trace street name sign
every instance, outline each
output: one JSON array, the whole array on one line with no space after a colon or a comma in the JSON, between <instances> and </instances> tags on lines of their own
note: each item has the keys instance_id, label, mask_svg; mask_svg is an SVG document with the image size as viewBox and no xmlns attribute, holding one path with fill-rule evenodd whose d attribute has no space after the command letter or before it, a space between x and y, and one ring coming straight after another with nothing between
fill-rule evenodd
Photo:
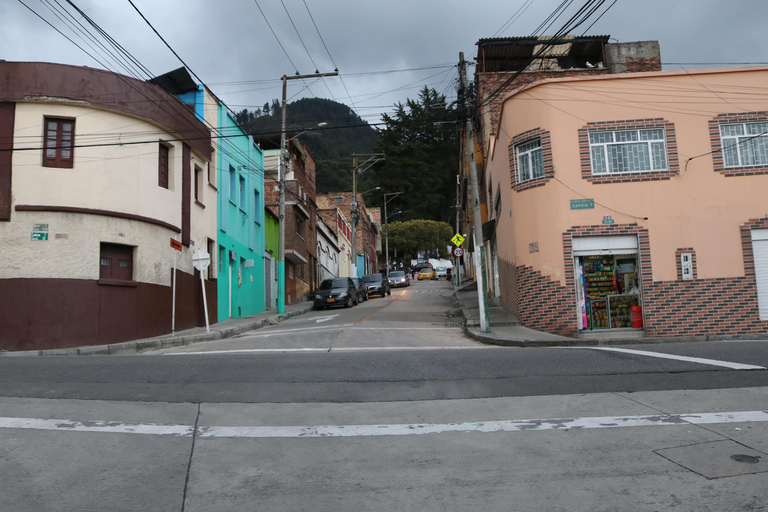
<instances>
[{"instance_id":1,"label":"street name sign","mask_svg":"<svg viewBox=\"0 0 768 512\"><path fill-rule=\"evenodd\" d=\"M594 209L594 199L588 198L583 199L574 199L570 200L570 210L587 209Z\"/></svg>"}]
</instances>

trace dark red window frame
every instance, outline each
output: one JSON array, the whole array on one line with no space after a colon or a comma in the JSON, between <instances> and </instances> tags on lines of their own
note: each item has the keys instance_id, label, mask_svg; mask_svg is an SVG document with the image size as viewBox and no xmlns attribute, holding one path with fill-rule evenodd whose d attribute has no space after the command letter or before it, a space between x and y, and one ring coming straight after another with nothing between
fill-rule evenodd
<instances>
[{"instance_id":1,"label":"dark red window frame","mask_svg":"<svg viewBox=\"0 0 768 512\"><path fill-rule=\"evenodd\" d=\"M163 144L159 144L158 179L158 186L168 189L169 187L169 147Z\"/></svg>"},{"instance_id":2,"label":"dark red window frame","mask_svg":"<svg viewBox=\"0 0 768 512\"><path fill-rule=\"evenodd\" d=\"M44 117L44 137L43 160L42 165L45 167L68 168L73 168L73 164L75 131L75 123L74 119L48 117Z\"/></svg>"},{"instance_id":3,"label":"dark red window frame","mask_svg":"<svg viewBox=\"0 0 768 512\"><path fill-rule=\"evenodd\" d=\"M108 243L101 243L100 248L100 253L99 278L103 279L125 281L133 281L133 246Z\"/></svg>"}]
</instances>

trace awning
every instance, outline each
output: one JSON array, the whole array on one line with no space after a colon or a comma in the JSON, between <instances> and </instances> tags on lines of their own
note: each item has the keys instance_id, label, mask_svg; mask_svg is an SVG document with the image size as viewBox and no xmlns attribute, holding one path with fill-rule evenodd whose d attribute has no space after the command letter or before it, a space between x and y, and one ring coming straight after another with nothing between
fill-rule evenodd
<instances>
[{"instance_id":1,"label":"awning","mask_svg":"<svg viewBox=\"0 0 768 512\"><path fill-rule=\"evenodd\" d=\"M306 264L308 263L307 259L293 249L285 249L285 259L292 262L296 264Z\"/></svg>"}]
</instances>

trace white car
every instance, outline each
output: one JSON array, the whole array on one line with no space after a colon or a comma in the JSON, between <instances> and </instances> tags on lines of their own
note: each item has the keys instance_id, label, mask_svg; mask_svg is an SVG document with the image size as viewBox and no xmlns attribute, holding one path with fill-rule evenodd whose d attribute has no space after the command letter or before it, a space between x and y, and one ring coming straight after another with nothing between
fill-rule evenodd
<instances>
[{"instance_id":1,"label":"white car","mask_svg":"<svg viewBox=\"0 0 768 512\"><path fill-rule=\"evenodd\" d=\"M436 267L435 269L436 273L435 275L435 279L446 278L447 276L447 268L445 267Z\"/></svg>"}]
</instances>

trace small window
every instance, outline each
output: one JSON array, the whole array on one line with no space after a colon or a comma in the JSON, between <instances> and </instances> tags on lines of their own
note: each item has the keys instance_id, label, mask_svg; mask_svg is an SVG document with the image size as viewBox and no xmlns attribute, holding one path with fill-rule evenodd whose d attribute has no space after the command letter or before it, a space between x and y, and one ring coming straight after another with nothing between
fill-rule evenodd
<instances>
[{"instance_id":1,"label":"small window","mask_svg":"<svg viewBox=\"0 0 768 512\"><path fill-rule=\"evenodd\" d=\"M339 197L335 198L336 205L337 204L341 204L343 203L343 199L342 197Z\"/></svg>"},{"instance_id":2,"label":"small window","mask_svg":"<svg viewBox=\"0 0 768 512\"><path fill-rule=\"evenodd\" d=\"M100 267L99 278L116 280L129 281L133 281L133 247L131 246L107 243L101 243L100 248Z\"/></svg>"},{"instance_id":3,"label":"small window","mask_svg":"<svg viewBox=\"0 0 768 512\"><path fill-rule=\"evenodd\" d=\"M515 148L517 157L518 169L518 181L523 182L544 176L544 169L541 139L533 140L519 145Z\"/></svg>"},{"instance_id":4,"label":"small window","mask_svg":"<svg viewBox=\"0 0 768 512\"><path fill-rule=\"evenodd\" d=\"M244 211L246 211L247 198L246 197L246 181L244 176L240 175L239 178L240 203L240 208Z\"/></svg>"},{"instance_id":5,"label":"small window","mask_svg":"<svg viewBox=\"0 0 768 512\"><path fill-rule=\"evenodd\" d=\"M237 173L235 169L232 165L229 165L229 200L234 204L236 204L237 198Z\"/></svg>"},{"instance_id":6,"label":"small window","mask_svg":"<svg viewBox=\"0 0 768 512\"><path fill-rule=\"evenodd\" d=\"M201 167L195 165L194 170L194 195L196 203L203 205L203 171Z\"/></svg>"},{"instance_id":7,"label":"small window","mask_svg":"<svg viewBox=\"0 0 768 512\"><path fill-rule=\"evenodd\" d=\"M43 157L43 167L73 168L74 135L74 120L70 119L61 119L45 117L44 122L45 127Z\"/></svg>"},{"instance_id":8,"label":"small window","mask_svg":"<svg viewBox=\"0 0 768 512\"><path fill-rule=\"evenodd\" d=\"M213 260L216 256L214 252L215 250L215 240L211 239L212 238L207 238L207 251L211 260L207 270L208 270L208 280L215 280L217 277L215 269L216 268Z\"/></svg>"},{"instance_id":9,"label":"small window","mask_svg":"<svg viewBox=\"0 0 768 512\"><path fill-rule=\"evenodd\" d=\"M305 237L305 225L306 221L298 215L296 215L295 220L295 224L296 234L302 238L303 240Z\"/></svg>"},{"instance_id":10,"label":"small window","mask_svg":"<svg viewBox=\"0 0 768 512\"><path fill-rule=\"evenodd\" d=\"M253 217L255 223L261 225L262 223L262 219L263 207L261 201L260 194L258 190L254 190L254 196Z\"/></svg>"},{"instance_id":11,"label":"small window","mask_svg":"<svg viewBox=\"0 0 768 512\"><path fill-rule=\"evenodd\" d=\"M222 246L219 246L218 270L219 274L223 273L223 264L226 258L226 248Z\"/></svg>"},{"instance_id":12,"label":"small window","mask_svg":"<svg viewBox=\"0 0 768 512\"><path fill-rule=\"evenodd\" d=\"M158 175L158 186L168 189L169 187L169 147L161 143L159 146Z\"/></svg>"},{"instance_id":13,"label":"small window","mask_svg":"<svg viewBox=\"0 0 768 512\"><path fill-rule=\"evenodd\" d=\"M720 124L720 133L722 144L722 150L725 167L768 166L768 122L756 122L754 123L732 124Z\"/></svg>"}]
</instances>

